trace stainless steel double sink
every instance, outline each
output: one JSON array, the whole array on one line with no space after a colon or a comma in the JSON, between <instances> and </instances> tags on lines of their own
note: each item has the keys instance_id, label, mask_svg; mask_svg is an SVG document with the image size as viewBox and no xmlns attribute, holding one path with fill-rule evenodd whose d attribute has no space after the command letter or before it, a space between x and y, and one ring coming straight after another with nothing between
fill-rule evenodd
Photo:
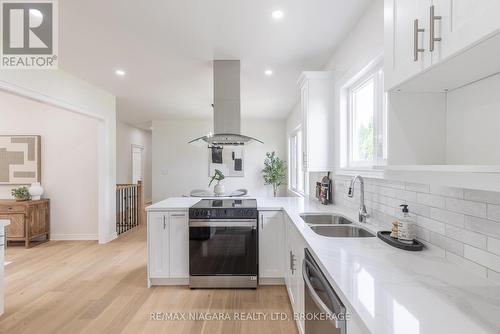
<instances>
[{"instance_id":1,"label":"stainless steel double sink","mask_svg":"<svg viewBox=\"0 0 500 334\"><path fill-rule=\"evenodd\" d=\"M310 227L315 233L323 236L330 237L352 238L369 237L375 237L375 235L369 231L361 227L357 226L350 220L342 215L334 214L301 214L300 216Z\"/></svg>"}]
</instances>

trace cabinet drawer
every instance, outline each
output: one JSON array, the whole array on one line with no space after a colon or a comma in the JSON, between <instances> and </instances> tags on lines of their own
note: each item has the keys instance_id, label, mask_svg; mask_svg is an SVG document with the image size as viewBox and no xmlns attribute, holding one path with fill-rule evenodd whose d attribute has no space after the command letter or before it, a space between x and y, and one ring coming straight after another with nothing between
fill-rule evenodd
<instances>
[{"instance_id":1,"label":"cabinet drawer","mask_svg":"<svg viewBox=\"0 0 500 334\"><path fill-rule=\"evenodd\" d=\"M24 213L25 211L25 206L23 205L18 205L15 204L11 205L0 205L0 213Z\"/></svg>"}]
</instances>

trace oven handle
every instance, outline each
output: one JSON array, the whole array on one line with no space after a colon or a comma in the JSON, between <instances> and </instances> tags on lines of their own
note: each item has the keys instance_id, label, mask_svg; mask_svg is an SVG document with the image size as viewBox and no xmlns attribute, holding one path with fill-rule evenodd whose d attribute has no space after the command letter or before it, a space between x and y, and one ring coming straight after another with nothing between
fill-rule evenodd
<instances>
[{"instance_id":1,"label":"oven handle","mask_svg":"<svg viewBox=\"0 0 500 334\"><path fill-rule=\"evenodd\" d=\"M245 219L236 219L214 220L192 219L188 221L190 227L250 227L257 228L257 219L252 219L249 220Z\"/></svg>"},{"instance_id":2,"label":"oven handle","mask_svg":"<svg viewBox=\"0 0 500 334\"><path fill-rule=\"evenodd\" d=\"M343 325L344 321L338 320L335 314L325 304L320 298L317 294L313 287L308 275L307 268L315 273L315 276L319 279L330 299L335 303L336 299L326 282L323 281L323 278L320 273L311 262L304 258L302 271L306 289L307 289L311 298L317 306L321 311L328 315L328 316L334 324L337 329L343 329Z\"/></svg>"}]
</instances>

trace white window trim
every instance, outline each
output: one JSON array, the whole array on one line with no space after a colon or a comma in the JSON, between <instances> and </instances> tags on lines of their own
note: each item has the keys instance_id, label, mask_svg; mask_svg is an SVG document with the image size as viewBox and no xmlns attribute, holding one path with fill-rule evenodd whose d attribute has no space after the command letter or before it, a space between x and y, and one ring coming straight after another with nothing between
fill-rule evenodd
<instances>
[{"instance_id":1,"label":"white window trim","mask_svg":"<svg viewBox=\"0 0 500 334\"><path fill-rule=\"evenodd\" d=\"M297 135L300 131L302 134L302 126L301 124L288 133L287 139L288 153L288 191L298 196L303 197L305 196L305 186L306 188L305 179L305 175L303 176L304 180L303 181L303 185L304 189L302 191L292 186L291 177L291 162L292 164L291 157L291 148L290 141L292 137ZM301 160L303 155L303 148L301 143L301 148L302 148L301 152L297 152L297 157L298 161L296 169L296 173L303 173L304 175L303 168L303 164Z\"/></svg>"},{"instance_id":2,"label":"white window trim","mask_svg":"<svg viewBox=\"0 0 500 334\"><path fill-rule=\"evenodd\" d=\"M381 101L378 97L376 93L376 103L379 107L375 108L374 123L374 138L375 142L374 153L375 158L373 163L367 163L357 162L353 163L349 161L351 156L350 150L351 132L350 108L351 102L351 90L356 86L360 85L371 77L376 76L378 71L383 71L383 54L381 54L360 70L356 72L351 71L343 78L347 78L340 85L340 134L339 148L340 156L338 174L351 175L354 173L360 174L364 174L371 177L381 177L384 171L379 167L386 165L387 145L387 120L379 116L379 113L386 108L386 93ZM375 90L380 89L384 89L382 80L375 80ZM380 146L382 146L382 154L380 154ZM386 126L381 125L385 122Z\"/></svg>"}]
</instances>

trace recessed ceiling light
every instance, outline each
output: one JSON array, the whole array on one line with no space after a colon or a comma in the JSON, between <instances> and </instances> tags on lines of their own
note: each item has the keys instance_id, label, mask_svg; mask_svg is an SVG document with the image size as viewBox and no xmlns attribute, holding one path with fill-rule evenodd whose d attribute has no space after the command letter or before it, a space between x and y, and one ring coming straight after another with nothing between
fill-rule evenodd
<instances>
[{"instance_id":1,"label":"recessed ceiling light","mask_svg":"<svg viewBox=\"0 0 500 334\"><path fill-rule=\"evenodd\" d=\"M118 76L122 76L121 77L125 76L126 72L124 70L118 69L114 71L116 72L114 73Z\"/></svg>"},{"instance_id":2,"label":"recessed ceiling light","mask_svg":"<svg viewBox=\"0 0 500 334\"><path fill-rule=\"evenodd\" d=\"M273 73L273 71L269 69L267 70L265 70L264 74L267 76L271 76Z\"/></svg>"},{"instance_id":3,"label":"recessed ceiling light","mask_svg":"<svg viewBox=\"0 0 500 334\"><path fill-rule=\"evenodd\" d=\"M276 10L272 12L272 17L277 20L282 19L284 15L284 12L280 10Z\"/></svg>"}]
</instances>

